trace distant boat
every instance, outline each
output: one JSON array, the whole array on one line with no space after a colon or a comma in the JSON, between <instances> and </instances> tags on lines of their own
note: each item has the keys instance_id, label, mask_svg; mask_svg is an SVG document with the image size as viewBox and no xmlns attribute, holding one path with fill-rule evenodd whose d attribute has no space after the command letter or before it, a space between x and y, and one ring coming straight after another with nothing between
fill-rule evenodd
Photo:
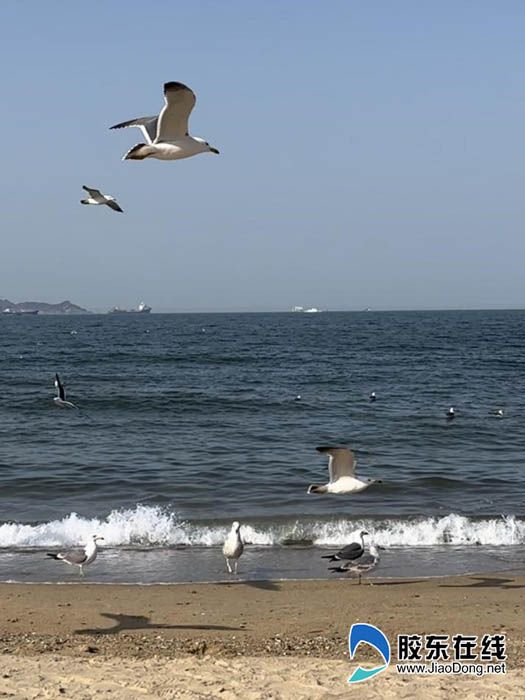
<instances>
[{"instance_id":1,"label":"distant boat","mask_svg":"<svg viewBox=\"0 0 525 700\"><path fill-rule=\"evenodd\" d=\"M38 309L30 310L17 310L9 308L7 308L3 310L4 315L5 314L14 315L36 315L40 312L39 311Z\"/></svg>"},{"instance_id":2,"label":"distant boat","mask_svg":"<svg viewBox=\"0 0 525 700\"><path fill-rule=\"evenodd\" d=\"M146 304L145 302L141 302L136 309L126 310L128 309L122 309L117 306L108 311L108 313L116 314L127 313L149 313L152 311L151 307Z\"/></svg>"},{"instance_id":3,"label":"distant boat","mask_svg":"<svg viewBox=\"0 0 525 700\"><path fill-rule=\"evenodd\" d=\"M321 310L315 307L313 307L305 309L304 307L300 306L295 306L292 308L292 312L313 313L317 313L321 311Z\"/></svg>"}]
</instances>

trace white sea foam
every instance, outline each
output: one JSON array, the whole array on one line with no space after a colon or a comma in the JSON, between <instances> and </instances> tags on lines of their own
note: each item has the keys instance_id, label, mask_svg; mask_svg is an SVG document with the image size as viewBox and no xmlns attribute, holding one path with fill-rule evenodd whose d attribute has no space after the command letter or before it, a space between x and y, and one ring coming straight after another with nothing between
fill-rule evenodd
<instances>
[{"instance_id":1,"label":"white sea foam","mask_svg":"<svg viewBox=\"0 0 525 700\"><path fill-rule=\"evenodd\" d=\"M310 519L280 522L269 525L264 523L242 524L242 535L247 544L263 546L279 545L289 541L311 542L323 546L339 546L357 539L360 529L366 529L376 544L384 546L481 545L512 545L525 544L525 520L518 520L514 516L474 519L455 514L441 517L401 519L397 518L376 520L372 519L353 520L341 519L327 521ZM184 521L171 511L158 507L139 505L132 509L112 511L105 519L85 518L73 513L61 519L35 525L12 523L0 524L0 548L41 547L64 547L82 544L94 533L104 536L106 546L220 546L231 528L231 523L211 524Z\"/></svg>"}]
</instances>

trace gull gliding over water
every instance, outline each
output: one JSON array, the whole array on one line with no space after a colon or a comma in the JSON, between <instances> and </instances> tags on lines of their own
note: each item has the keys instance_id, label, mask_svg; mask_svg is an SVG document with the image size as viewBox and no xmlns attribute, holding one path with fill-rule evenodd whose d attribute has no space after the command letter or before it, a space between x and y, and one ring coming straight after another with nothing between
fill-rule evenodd
<instances>
[{"instance_id":1,"label":"gull gliding over water","mask_svg":"<svg viewBox=\"0 0 525 700\"><path fill-rule=\"evenodd\" d=\"M238 559L239 559L243 552L244 546L240 534L240 523L234 520L231 530L226 539L223 546L223 553L225 557L229 573L232 573L232 569L230 564L230 560L234 560L234 573L237 574Z\"/></svg>"},{"instance_id":2,"label":"gull gliding over water","mask_svg":"<svg viewBox=\"0 0 525 700\"><path fill-rule=\"evenodd\" d=\"M335 494L343 494L356 493L365 490L375 483L381 483L381 480L369 480L365 482L355 477L355 458L353 452L345 448L331 447L316 447L317 451L330 457L328 466L330 479L328 483L324 485L310 485L308 489L307 493L324 494L328 493Z\"/></svg>"},{"instance_id":3,"label":"gull gliding over water","mask_svg":"<svg viewBox=\"0 0 525 700\"><path fill-rule=\"evenodd\" d=\"M195 95L191 89L179 82L168 82L164 84L165 105L158 116L143 117L127 121L111 126L110 130L126 127L137 127L141 129L146 142L137 144L126 153L123 160L129 159L142 160L146 158L154 158L164 160L173 160L186 158L205 152L220 153L202 138L189 136L188 119L196 101Z\"/></svg>"},{"instance_id":4,"label":"gull gliding over water","mask_svg":"<svg viewBox=\"0 0 525 700\"><path fill-rule=\"evenodd\" d=\"M56 372L55 377L55 387L57 388L58 394L54 399L55 405L61 408L79 408L74 404L66 400L66 396L64 387L61 382L58 374Z\"/></svg>"},{"instance_id":5,"label":"gull gliding over water","mask_svg":"<svg viewBox=\"0 0 525 700\"><path fill-rule=\"evenodd\" d=\"M123 211L116 201L116 199L110 195L103 194L100 190L88 187L83 185L83 189L89 193L89 198L80 200L80 204L91 205L107 205L112 209L119 212L123 212Z\"/></svg>"},{"instance_id":6,"label":"gull gliding over water","mask_svg":"<svg viewBox=\"0 0 525 700\"><path fill-rule=\"evenodd\" d=\"M84 576L83 567L89 565L96 559L98 550L97 545L97 540L103 540L103 537L97 535L93 535L86 545L83 552L73 551L62 553L45 553L50 557L56 560L63 561L67 564L73 566L78 566L80 575Z\"/></svg>"}]
</instances>

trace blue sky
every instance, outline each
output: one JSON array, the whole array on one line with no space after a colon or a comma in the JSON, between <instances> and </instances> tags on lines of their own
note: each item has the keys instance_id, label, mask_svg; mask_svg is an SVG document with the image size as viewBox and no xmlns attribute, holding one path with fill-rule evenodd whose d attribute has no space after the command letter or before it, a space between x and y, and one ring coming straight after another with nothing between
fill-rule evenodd
<instances>
[{"instance_id":1,"label":"blue sky","mask_svg":"<svg viewBox=\"0 0 525 700\"><path fill-rule=\"evenodd\" d=\"M57 301L67 298L91 309L104 310L113 305L131 306L144 299L157 310L285 310L296 304L332 309L387 308L480 308L523 307L525 115L523 78L525 3L508 1L380 2L288 0L181 2L174 0L91 2L8 0L0 4L0 49L4 126L0 179L2 210L0 297ZM186 83L197 93L197 104L190 120L191 131L220 149L221 155L205 154L183 161L120 161L123 154L142 137L138 130L108 131L110 124L155 112L163 105L162 84L170 79ZM79 205L83 183L116 195L126 213Z\"/></svg>"}]
</instances>

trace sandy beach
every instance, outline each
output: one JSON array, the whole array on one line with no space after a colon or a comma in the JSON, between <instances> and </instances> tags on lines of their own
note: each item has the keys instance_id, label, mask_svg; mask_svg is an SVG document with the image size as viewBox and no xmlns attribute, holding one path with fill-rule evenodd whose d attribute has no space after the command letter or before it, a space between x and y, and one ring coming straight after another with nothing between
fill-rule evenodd
<instances>
[{"instance_id":1,"label":"sandy beach","mask_svg":"<svg viewBox=\"0 0 525 700\"><path fill-rule=\"evenodd\" d=\"M160 586L20 584L1 584L0 597L3 612L0 639L1 668L0 697L23 698L73 697L78 698L312 698L347 697L352 691L346 682L356 663L375 661L374 651L362 644L353 662L348 660L348 629L355 621L376 624L390 639L394 658L396 634L454 634L477 635L500 633L507 634L507 675L486 677L408 676L397 674L394 667L359 686L359 697L453 697L484 698L525 697L525 620L523 614L525 577L497 574L421 580L385 580L359 586L353 581L269 581L242 583Z\"/></svg>"}]
</instances>

